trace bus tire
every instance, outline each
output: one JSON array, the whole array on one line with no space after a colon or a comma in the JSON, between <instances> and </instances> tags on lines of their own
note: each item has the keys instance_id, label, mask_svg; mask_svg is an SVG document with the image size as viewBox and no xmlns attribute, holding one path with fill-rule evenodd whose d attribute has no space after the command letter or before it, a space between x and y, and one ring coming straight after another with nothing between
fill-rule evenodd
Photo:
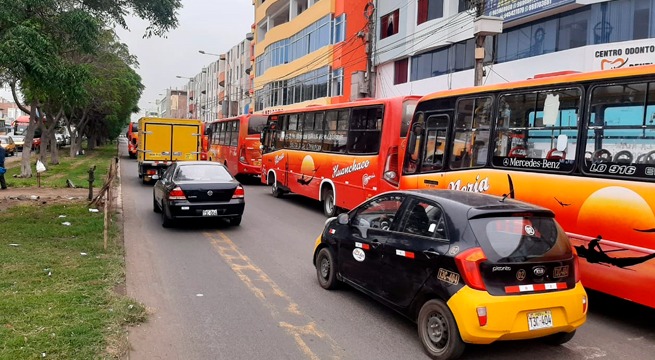
<instances>
[{"instance_id":1,"label":"bus tire","mask_svg":"<svg viewBox=\"0 0 655 360\"><path fill-rule=\"evenodd\" d=\"M461 338L455 319L447 305L441 300L434 299L428 301L421 307L417 321L419 338L427 354L433 359L456 359L460 357L464 351L465 345Z\"/></svg>"},{"instance_id":2,"label":"bus tire","mask_svg":"<svg viewBox=\"0 0 655 360\"><path fill-rule=\"evenodd\" d=\"M323 205L323 209L325 216L330 217L334 217L338 212L333 191L331 188L324 188L322 195Z\"/></svg>"},{"instance_id":3,"label":"bus tire","mask_svg":"<svg viewBox=\"0 0 655 360\"><path fill-rule=\"evenodd\" d=\"M277 198L281 198L283 195L283 193L281 189L279 188L278 183L277 181L273 181L271 185L271 192L273 196Z\"/></svg>"}]
</instances>

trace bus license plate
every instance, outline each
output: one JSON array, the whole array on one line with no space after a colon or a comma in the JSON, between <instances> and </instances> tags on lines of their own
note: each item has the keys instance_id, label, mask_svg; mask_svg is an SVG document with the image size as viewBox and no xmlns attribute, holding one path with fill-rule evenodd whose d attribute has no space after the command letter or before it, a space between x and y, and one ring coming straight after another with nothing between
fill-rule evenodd
<instances>
[{"instance_id":1,"label":"bus license plate","mask_svg":"<svg viewBox=\"0 0 655 360\"><path fill-rule=\"evenodd\" d=\"M552 315L550 309L545 311L528 313L528 320L529 330L535 330L553 327Z\"/></svg>"},{"instance_id":2,"label":"bus license plate","mask_svg":"<svg viewBox=\"0 0 655 360\"><path fill-rule=\"evenodd\" d=\"M203 216L217 216L218 212L217 213L217 209L211 209L207 210L203 210L202 213Z\"/></svg>"}]
</instances>

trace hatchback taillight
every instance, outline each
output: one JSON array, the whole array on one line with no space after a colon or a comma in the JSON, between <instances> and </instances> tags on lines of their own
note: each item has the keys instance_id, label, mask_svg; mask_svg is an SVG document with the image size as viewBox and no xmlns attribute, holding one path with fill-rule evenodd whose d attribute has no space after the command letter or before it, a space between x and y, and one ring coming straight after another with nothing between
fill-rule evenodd
<instances>
[{"instance_id":1,"label":"hatchback taillight","mask_svg":"<svg viewBox=\"0 0 655 360\"><path fill-rule=\"evenodd\" d=\"M245 193L244 189L240 184L236 189L232 197L232 199L242 199L245 197Z\"/></svg>"},{"instance_id":2,"label":"hatchback taillight","mask_svg":"<svg viewBox=\"0 0 655 360\"><path fill-rule=\"evenodd\" d=\"M483 280L479 265L482 262L486 261L487 259L482 249L477 247L465 251L456 256L455 260L457 267L465 282L471 288L479 290L487 290Z\"/></svg>"},{"instance_id":3,"label":"hatchback taillight","mask_svg":"<svg viewBox=\"0 0 655 360\"><path fill-rule=\"evenodd\" d=\"M176 187L172 190L169 193L168 199L171 200L186 200L186 197L184 193L179 186L177 187Z\"/></svg>"}]
</instances>

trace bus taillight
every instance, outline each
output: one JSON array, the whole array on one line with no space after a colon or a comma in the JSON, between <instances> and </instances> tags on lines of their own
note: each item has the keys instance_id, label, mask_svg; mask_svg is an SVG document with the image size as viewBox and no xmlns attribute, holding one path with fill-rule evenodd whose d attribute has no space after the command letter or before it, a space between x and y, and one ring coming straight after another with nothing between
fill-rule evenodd
<instances>
[{"instance_id":1,"label":"bus taillight","mask_svg":"<svg viewBox=\"0 0 655 360\"><path fill-rule=\"evenodd\" d=\"M239 161L244 164L247 164L246 151L245 147L242 147L240 150Z\"/></svg>"},{"instance_id":2,"label":"bus taillight","mask_svg":"<svg viewBox=\"0 0 655 360\"><path fill-rule=\"evenodd\" d=\"M388 149L388 153L383 174L383 178L388 182L394 186L399 186L398 168L399 170L398 161L398 146L393 146Z\"/></svg>"}]
</instances>

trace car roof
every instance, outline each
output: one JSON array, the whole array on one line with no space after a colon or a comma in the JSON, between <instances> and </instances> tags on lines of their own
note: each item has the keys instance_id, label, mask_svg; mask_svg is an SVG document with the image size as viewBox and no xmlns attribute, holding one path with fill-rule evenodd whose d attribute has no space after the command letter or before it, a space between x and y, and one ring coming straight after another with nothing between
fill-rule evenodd
<instances>
[{"instance_id":1,"label":"car roof","mask_svg":"<svg viewBox=\"0 0 655 360\"><path fill-rule=\"evenodd\" d=\"M196 165L200 165L219 166L224 167L224 165L216 162L210 161L178 161L180 162L176 162L177 166L183 166Z\"/></svg>"},{"instance_id":2,"label":"car roof","mask_svg":"<svg viewBox=\"0 0 655 360\"><path fill-rule=\"evenodd\" d=\"M439 203L453 215L470 219L475 217L488 216L494 214L524 212L538 213L543 216L554 216L552 210L514 199L508 197L504 199L500 196L465 191L447 190L407 190L400 192L412 196L434 201Z\"/></svg>"}]
</instances>

